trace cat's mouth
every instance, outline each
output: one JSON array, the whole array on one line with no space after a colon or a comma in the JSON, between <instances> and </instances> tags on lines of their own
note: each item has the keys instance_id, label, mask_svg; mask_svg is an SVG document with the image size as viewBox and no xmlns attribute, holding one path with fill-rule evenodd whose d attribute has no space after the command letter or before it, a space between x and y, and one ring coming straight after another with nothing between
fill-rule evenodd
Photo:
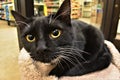
<instances>
[{"instance_id":1,"label":"cat's mouth","mask_svg":"<svg viewBox=\"0 0 120 80\"><path fill-rule=\"evenodd\" d=\"M57 54L50 52L46 52L48 53L32 53L30 54L32 59L35 61L46 63L48 63L52 65L56 65L60 60L61 58L59 54Z\"/></svg>"}]
</instances>

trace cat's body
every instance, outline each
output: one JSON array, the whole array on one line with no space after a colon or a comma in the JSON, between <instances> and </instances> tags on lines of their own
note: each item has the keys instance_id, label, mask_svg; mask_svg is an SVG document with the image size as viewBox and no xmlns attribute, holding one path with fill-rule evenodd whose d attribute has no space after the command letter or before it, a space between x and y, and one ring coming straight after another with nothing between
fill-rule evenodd
<instances>
[{"instance_id":1,"label":"cat's body","mask_svg":"<svg viewBox=\"0 0 120 80\"><path fill-rule=\"evenodd\" d=\"M31 57L33 60L42 62L47 63L51 63L51 65L56 65L56 66L50 73L50 75L55 75L59 77L64 76L75 76L82 75L87 73L96 71L101 70L109 66L112 57L109 51L104 43L104 38L101 32L92 26L80 21L76 20L71 20L70 17L70 10L71 12L70 2L69 0L65 0L60 8L56 14L50 15L46 17L36 17L29 19L28 19L13 11L12 13L14 16L20 28L21 38L23 44L25 49L29 52Z\"/></svg>"},{"instance_id":2,"label":"cat's body","mask_svg":"<svg viewBox=\"0 0 120 80\"><path fill-rule=\"evenodd\" d=\"M89 53L84 53L82 54L83 58L82 59L78 58L77 59L81 62L79 63L78 64L74 66L74 64L72 65L70 60L69 62L68 60L67 64L63 61L63 63L60 63L63 65L63 68L62 67L61 65L59 68L59 64L50 74L60 76L58 77L63 76L77 76L85 74L91 72L104 69L104 68L108 67L109 63L110 65L111 59L111 55L108 49L107 50L107 46L104 44L104 40L103 36L100 31L95 28L94 27L83 22L78 21L76 20L72 20L73 32L76 32L73 34L75 34L73 42L75 45L75 47L79 48L79 49ZM65 65L66 65L68 64L71 65L71 68L69 69L70 66L64 66ZM77 61L74 57L73 60L74 62L74 58L76 62L77 62ZM84 41L85 39L85 43ZM74 53L74 50L73 51ZM63 69L64 68L64 71Z\"/></svg>"}]
</instances>

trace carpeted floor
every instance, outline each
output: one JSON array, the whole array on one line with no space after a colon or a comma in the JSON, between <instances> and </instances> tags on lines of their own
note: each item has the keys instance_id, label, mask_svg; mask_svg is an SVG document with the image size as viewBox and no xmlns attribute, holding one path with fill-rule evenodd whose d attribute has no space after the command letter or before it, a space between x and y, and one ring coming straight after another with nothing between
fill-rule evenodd
<instances>
[{"instance_id":1,"label":"carpeted floor","mask_svg":"<svg viewBox=\"0 0 120 80\"><path fill-rule=\"evenodd\" d=\"M0 20L0 80L20 80L19 74L18 61L18 56L19 50L18 45L17 34L16 27L10 26L8 26L6 21L4 21Z\"/></svg>"}]
</instances>

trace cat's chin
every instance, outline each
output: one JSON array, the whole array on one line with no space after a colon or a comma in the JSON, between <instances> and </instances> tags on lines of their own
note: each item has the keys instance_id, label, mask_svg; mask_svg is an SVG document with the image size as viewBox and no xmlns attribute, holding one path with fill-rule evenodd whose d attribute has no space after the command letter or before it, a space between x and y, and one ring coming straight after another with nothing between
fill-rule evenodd
<instances>
[{"instance_id":1,"label":"cat's chin","mask_svg":"<svg viewBox=\"0 0 120 80\"><path fill-rule=\"evenodd\" d=\"M61 58L60 56L58 57L50 62L51 63L46 63L38 61L35 61L36 66L38 66L38 69L42 72L44 72L42 74L46 76L48 76L51 71L56 67L58 63Z\"/></svg>"},{"instance_id":2,"label":"cat's chin","mask_svg":"<svg viewBox=\"0 0 120 80\"><path fill-rule=\"evenodd\" d=\"M56 59L54 59L51 61L51 65L55 65L59 64L61 59L62 59L62 56L59 55Z\"/></svg>"},{"instance_id":3,"label":"cat's chin","mask_svg":"<svg viewBox=\"0 0 120 80\"><path fill-rule=\"evenodd\" d=\"M55 62L54 64L52 63L53 64L49 63L44 63L39 61L35 61L35 62L37 69L41 71L43 73L41 74L47 76L50 72L50 71L56 67L56 66Z\"/></svg>"}]
</instances>

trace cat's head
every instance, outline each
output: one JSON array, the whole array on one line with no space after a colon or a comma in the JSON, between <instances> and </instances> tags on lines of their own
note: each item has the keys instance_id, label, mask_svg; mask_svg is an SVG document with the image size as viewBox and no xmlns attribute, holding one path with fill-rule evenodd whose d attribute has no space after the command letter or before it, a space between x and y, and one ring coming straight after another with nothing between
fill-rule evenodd
<instances>
[{"instance_id":1,"label":"cat's head","mask_svg":"<svg viewBox=\"0 0 120 80\"><path fill-rule=\"evenodd\" d=\"M12 13L20 30L21 39L25 49L30 53L31 57L35 60L45 62L47 63L50 62L57 57L62 53L62 49L67 46L68 47L72 45L73 36L71 24L71 20L70 17L71 13L70 0L65 0L59 9L56 14L54 14L47 16L38 17L28 18L24 17L18 13L14 11L12 11Z\"/></svg>"}]
</instances>

